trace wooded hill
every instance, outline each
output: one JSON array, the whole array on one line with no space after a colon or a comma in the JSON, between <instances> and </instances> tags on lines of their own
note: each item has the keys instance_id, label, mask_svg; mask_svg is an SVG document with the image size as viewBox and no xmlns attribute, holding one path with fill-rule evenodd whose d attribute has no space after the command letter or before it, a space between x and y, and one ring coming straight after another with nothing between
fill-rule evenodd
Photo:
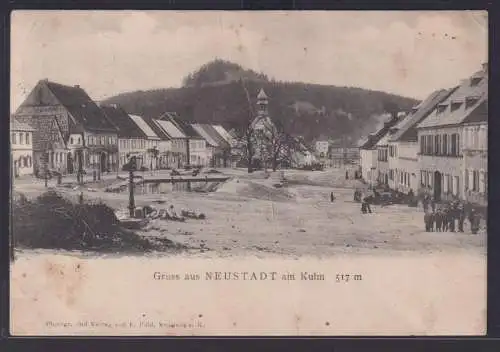
<instances>
[{"instance_id":1,"label":"wooded hill","mask_svg":"<svg viewBox=\"0 0 500 352\"><path fill-rule=\"evenodd\" d=\"M343 137L353 145L380 125L380 114L398 111L406 111L416 104L416 100L382 92L356 88L270 80L266 75L245 69L236 64L221 60L215 60L186 76L182 88L170 88L124 93L108 99L105 103L119 104L129 113L143 115L149 117L157 117L166 111L176 111L184 120L205 123L221 124L227 128L244 129L253 114L250 109L255 111L256 95L262 87L269 97L269 110L272 120L282 123L288 133L303 137L307 141L323 138L337 139ZM249 93L252 105L248 103L245 87Z\"/></svg>"}]
</instances>

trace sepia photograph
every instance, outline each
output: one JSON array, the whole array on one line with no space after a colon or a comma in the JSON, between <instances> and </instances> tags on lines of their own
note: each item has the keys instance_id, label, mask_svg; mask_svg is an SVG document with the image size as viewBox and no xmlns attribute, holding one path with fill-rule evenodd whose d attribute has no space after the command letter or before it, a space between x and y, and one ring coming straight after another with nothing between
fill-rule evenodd
<instances>
[{"instance_id":1,"label":"sepia photograph","mask_svg":"<svg viewBox=\"0 0 500 352\"><path fill-rule=\"evenodd\" d=\"M488 199L488 15L486 11L203 11L16 10L11 14L10 133L10 331L12 335L181 336L277 335L292 336L486 335L486 266Z\"/></svg>"}]
</instances>

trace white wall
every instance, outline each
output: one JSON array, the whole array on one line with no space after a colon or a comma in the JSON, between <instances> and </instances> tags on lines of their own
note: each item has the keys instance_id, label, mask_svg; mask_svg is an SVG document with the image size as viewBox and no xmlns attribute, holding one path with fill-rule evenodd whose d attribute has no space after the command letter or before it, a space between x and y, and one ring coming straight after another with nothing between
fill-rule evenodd
<instances>
[{"instance_id":1,"label":"white wall","mask_svg":"<svg viewBox=\"0 0 500 352\"><path fill-rule=\"evenodd\" d=\"M32 132L18 131L11 131L11 149L13 174L20 176L25 175L29 175L33 174L33 157Z\"/></svg>"}]
</instances>

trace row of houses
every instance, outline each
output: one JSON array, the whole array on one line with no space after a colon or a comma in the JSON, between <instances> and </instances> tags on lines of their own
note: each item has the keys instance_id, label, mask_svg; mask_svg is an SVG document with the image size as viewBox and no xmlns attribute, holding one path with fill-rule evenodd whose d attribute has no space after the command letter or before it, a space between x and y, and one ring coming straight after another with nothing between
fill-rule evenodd
<instances>
[{"instance_id":1,"label":"row of houses","mask_svg":"<svg viewBox=\"0 0 500 352\"><path fill-rule=\"evenodd\" d=\"M177 168L189 165L217 167L229 166L231 162L231 147L234 143L233 137L220 125L189 123L181 119L177 114L168 112L156 118L148 118L127 113L119 106L97 104L80 86L68 86L42 79L33 89L11 118L10 130L11 134L11 153L14 176L38 173L46 168L59 171L65 174L72 174L80 170L92 169L101 172L119 171L126 164L129 155L137 155L141 161L141 165L148 169Z\"/></svg>"},{"instance_id":2,"label":"row of houses","mask_svg":"<svg viewBox=\"0 0 500 352\"><path fill-rule=\"evenodd\" d=\"M325 166L332 167L348 164L355 164L359 163L360 155L360 149L356 147L349 146L343 141L317 140L315 143L315 156L319 162Z\"/></svg>"},{"instance_id":3,"label":"row of houses","mask_svg":"<svg viewBox=\"0 0 500 352\"><path fill-rule=\"evenodd\" d=\"M429 192L438 201L459 199L483 206L487 206L487 185L488 175L487 160L488 108L488 65L484 63L482 69L462 81L454 88L435 91L404 116L391 116L377 132L370 135L360 148L361 168L363 179L372 185L382 184L394 190L404 193L412 192L416 194L422 192Z\"/></svg>"}]
</instances>

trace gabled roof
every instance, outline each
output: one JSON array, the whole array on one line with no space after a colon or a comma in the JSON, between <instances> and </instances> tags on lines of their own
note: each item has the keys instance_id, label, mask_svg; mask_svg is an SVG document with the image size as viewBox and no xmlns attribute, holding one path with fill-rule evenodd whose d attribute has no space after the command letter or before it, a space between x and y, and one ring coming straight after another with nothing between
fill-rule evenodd
<instances>
[{"instance_id":1,"label":"gabled roof","mask_svg":"<svg viewBox=\"0 0 500 352\"><path fill-rule=\"evenodd\" d=\"M175 119L175 122L178 128L182 131L185 136L191 139L204 139L193 127L192 125L180 119Z\"/></svg>"},{"instance_id":2,"label":"gabled roof","mask_svg":"<svg viewBox=\"0 0 500 352\"><path fill-rule=\"evenodd\" d=\"M153 119L154 123L156 123L159 128L161 128L166 135L172 139L184 139L187 137L170 121Z\"/></svg>"},{"instance_id":3,"label":"gabled roof","mask_svg":"<svg viewBox=\"0 0 500 352\"><path fill-rule=\"evenodd\" d=\"M113 125L109 122L100 108L88 95L83 89L78 86L68 86L53 82L45 81L44 82L48 88L61 104L64 106L77 122L84 126L86 129L102 131L116 131Z\"/></svg>"},{"instance_id":4,"label":"gabled roof","mask_svg":"<svg viewBox=\"0 0 500 352\"><path fill-rule=\"evenodd\" d=\"M17 131L24 132L31 132L35 129L26 123L21 122L17 119L15 118L11 118L10 121L10 129L11 133L13 131L19 132Z\"/></svg>"},{"instance_id":5,"label":"gabled roof","mask_svg":"<svg viewBox=\"0 0 500 352\"><path fill-rule=\"evenodd\" d=\"M120 138L147 138L146 134L139 128L125 111L121 108L117 106L101 106L102 110L110 122L116 127L118 136Z\"/></svg>"},{"instance_id":6,"label":"gabled roof","mask_svg":"<svg viewBox=\"0 0 500 352\"><path fill-rule=\"evenodd\" d=\"M143 133L145 134L148 139L154 139L156 140L161 139L158 136L145 121L142 116L128 114L130 115L129 116Z\"/></svg>"},{"instance_id":7,"label":"gabled roof","mask_svg":"<svg viewBox=\"0 0 500 352\"><path fill-rule=\"evenodd\" d=\"M444 111L439 112L435 109L422 121L417 126L417 128L428 128L445 126L450 125L457 125L462 123L488 96L488 75L486 71L479 71L467 79L463 80L459 86L444 100L440 104L447 105ZM451 109L451 102L463 102L458 108ZM473 78L480 78L479 82L473 82Z\"/></svg>"},{"instance_id":8,"label":"gabled roof","mask_svg":"<svg viewBox=\"0 0 500 352\"><path fill-rule=\"evenodd\" d=\"M397 131L390 139L390 141L417 141L417 132L416 125L429 115L434 108L451 94L455 89L441 89L443 90L438 90L429 95L428 97L415 107L413 108L411 113L406 116L403 120L396 125Z\"/></svg>"},{"instance_id":9,"label":"gabled roof","mask_svg":"<svg viewBox=\"0 0 500 352\"><path fill-rule=\"evenodd\" d=\"M231 142L234 138L230 134L223 126L219 125L212 125L212 126L222 138L224 138L225 141L230 144Z\"/></svg>"},{"instance_id":10,"label":"gabled roof","mask_svg":"<svg viewBox=\"0 0 500 352\"><path fill-rule=\"evenodd\" d=\"M219 145L220 148L224 148L225 149L230 148L230 143L227 141L225 139L218 131L215 127L217 127L213 125L207 125L206 128L207 132L210 134L212 138L216 140Z\"/></svg>"},{"instance_id":11,"label":"gabled roof","mask_svg":"<svg viewBox=\"0 0 500 352\"><path fill-rule=\"evenodd\" d=\"M209 125L203 124L194 124L190 125L195 129L196 132L204 138L209 146L215 147L219 147L219 145L217 141L207 132L207 127L205 127Z\"/></svg>"},{"instance_id":12,"label":"gabled roof","mask_svg":"<svg viewBox=\"0 0 500 352\"><path fill-rule=\"evenodd\" d=\"M143 117L144 120L148 125L160 139L160 140L167 141L171 140L171 137L158 125L154 119L147 117Z\"/></svg>"}]
</instances>

